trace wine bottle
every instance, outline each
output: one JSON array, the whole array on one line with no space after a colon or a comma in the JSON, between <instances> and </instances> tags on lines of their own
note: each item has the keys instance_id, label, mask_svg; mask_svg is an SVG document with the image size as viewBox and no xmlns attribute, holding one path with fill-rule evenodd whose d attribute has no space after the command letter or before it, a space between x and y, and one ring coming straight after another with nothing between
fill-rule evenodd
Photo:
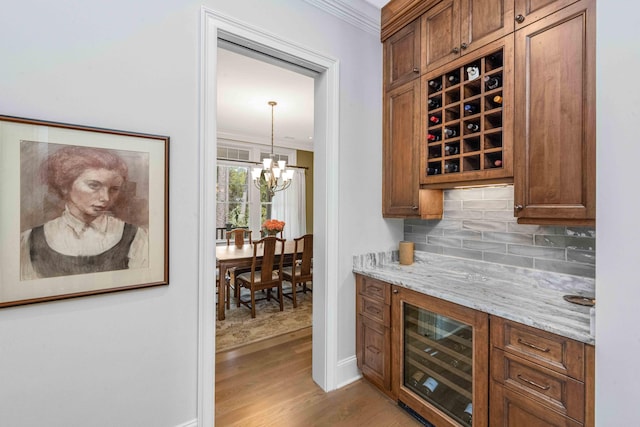
<instances>
[{"instance_id":1,"label":"wine bottle","mask_svg":"<svg viewBox=\"0 0 640 427\"><path fill-rule=\"evenodd\" d=\"M464 106L464 110L466 114L474 114L478 111L478 107L476 105L470 104L465 104Z\"/></svg>"},{"instance_id":2,"label":"wine bottle","mask_svg":"<svg viewBox=\"0 0 640 427\"><path fill-rule=\"evenodd\" d=\"M427 141L434 142L439 141L441 138L442 137L438 134L428 133L427 139L429 140Z\"/></svg>"},{"instance_id":3,"label":"wine bottle","mask_svg":"<svg viewBox=\"0 0 640 427\"><path fill-rule=\"evenodd\" d=\"M476 132L480 130L480 126L478 124L474 123L468 123L467 126L468 129L473 132Z\"/></svg>"},{"instance_id":4,"label":"wine bottle","mask_svg":"<svg viewBox=\"0 0 640 427\"><path fill-rule=\"evenodd\" d=\"M441 82L434 80L432 80L428 83L432 90L436 92L441 90L442 89L442 85Z\"/></svg>"},{"instance_id":5,"label":"wine bottle","mask_svg":"<svg viewBox=\"0 0 640 427\"><path fill-rule=\"evenodd\" d=\"M445 136L448 138L452 138L456 136L457 136L457 132L455 129L449 128L445 128L444 131Z\"/></svg>"},{"instance_id":6,"label":"wine bottle","mask_svg":"<svg viewBox=\"0 0 640 427\"><path fill-rule=\"evenodd\" d=\"M429 120L431 124L439 124L441 122L440 118L434 115L433 115L429 117Z\"/></svg>"},{"instance_id":7,"label":"wine bottle","mask_svg":"<svg viewBox=\"0 0 640 427\"><path fill-rule=\"evenodd\" d=\"M486 89L489 90L495 89L499 87L501 83L501 76L499 75L495 75L493 76L485 76L484 81L485 81Z\"/></svg>"},{"instance_id":8,"label":"wine bottle","mask_svg":"<svg viewBox=\"0 0 640 427\"><path fill-rule=\"evenodd\" d=\"M496 159L498 160L493 161L493 165L494 167L498 167L502 166L502 160L500 159Z\"/></svg>"},{"instance_id":9,"label":"wine bottle","mask_svg":"<svg viewBox=\"0 0 640 427\"><path fill-rule=\"evenodd\" d=\"M445 164L445 172L450 173L454 172L458 172L459 168L458 169L458 164L451 162Z\"/></svg>"},{"instance_id":10,"label":"wine bottle","mask_svg":"<svg viewBox=\"0 0 640 427\"><path fill-rule=\"evenodd\" d=\"M457 76L458 75L452 74L447 77L447 78L450 84L453 85L458 83L459 81L459 77Z\"/></svg>"},{"instance_id":11,"label":"wine bottle","mask_svg":"<svg viewBox=\"0 0 640 427\"><path fill-rule=\"evenodd\" d=\"M424 391L427 396L432 395L436 390L439 385L438 381L432 377L428 377L422 384L423 385L425 389Z\"/></svg>"},{"instance_id":12,"label":"wine bottle","mask_svg":"<svg viewBox=\"0 0 640 427\"><path fill-rule=\"evenodd\" d=\"M438 99L434 98L429 98L427 102L428 107L434 109L440 107L440 103Z\"/></svg>"},{"instance_id":13,"label":"wine bottle","mask_svg":"<svg viewBox=\"0 0 640 427\"><path fill-rule=\"evenodd\" d=\"M462 420L469 425L472 425L472 403L470 402L466 407L463 413Z\"/></svg>"},{"instance_id":14,"label":"wine bottle","mask_svg":"<svg viewBox=\"0 0 640 427\"><path fill-rule=\"evenodd\" d=\"M440 170L437 168L432 167L428 167L427 170L427 175L436 175L440 173Z\"/></svg>"},{"instance_id":15,"label":"wine bottle","mask_svg":"<svg viewBox=\"0 0 640 427\"><path fill-rule=\"evenodd\" d=\"M494 95L493 102L497 104L502 104L502 100L503 100L502 96L498 95L496 95L495 97Z\"/></svg>"},{"instance_id":16,"label":"wine bottle","mask_svg":"<svg viewBox=\"0 0 640 427\"><path fill-rule=\"evenodd\" d=\"M447 156L454 155L459 153L459 149L457 146L453 145L446 145L445 148L445 153Z\"/></svg>"},{"instance_id":17,"label":"wine bottle","mask_svg":"<svg viewBox=\"0 0 640 427\"><path fill-rule=\"evenodd\" d=\"M495 52L497 53L492 54L487 57L488 60L492 66L493 69L502 65L502 52Z\"/></svg>"},{"instance_id":18,"label":"wine bottle","mask_svg":"<svg viewBox=\"0 0 640 427\"><path fill-rule=\"evenodd\" d=\"M422 383L422 380L425 374L422 371L418 370L411 376L410 383L411 385L415 387Z\"/></svg>"}]
</instances>

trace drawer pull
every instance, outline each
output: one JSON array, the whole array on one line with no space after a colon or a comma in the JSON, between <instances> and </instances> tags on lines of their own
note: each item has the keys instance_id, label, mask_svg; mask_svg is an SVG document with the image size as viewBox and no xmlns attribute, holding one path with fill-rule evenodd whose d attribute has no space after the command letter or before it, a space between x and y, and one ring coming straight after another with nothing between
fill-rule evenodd
<instances>
[{"instance_id":1,"label":"drawer pull","mask_svg":"<svg viewBox=\"0 0 640 427\"><path fill-rule=\"evenodd\" d=\"M377 347L371 346L367 346L367 350L368 350L376 354L379 354L380 352L380 351Z\"/></svg>"},{"instance_id":2,"label":"drawer pull","mask_svg":"<svg viewBox=\"0 0 640 427\"><path fill-rule=\"evenodd\" d=\"M378 293L381 292L381 288L376 286L370 286L369 289L374 292Z\"/></svg>"},{"instance_id":3,"label":"drawer pull","mask_svg":"<svg viewBox=\"0 0 640 427\"><path fill-rule=\"evenodd\" d=\"M548 385L544 386L537 383L524 377L520 374L517 374L517 378L523 382L524 382L540 389L546 391L550 389L550 386Z\"/></svg>"},{"instance_id":4,"label":"drawer pull","mask_svg":"<svg viewBox=\"0 0 640 427\"><path fill-rule=\"evenodd\" d=\"M522 344L529 347L539 351L545 352L545 353L550 351L550 349L548 348L543 348L535 345L531 343L525 341L520 338L518 338L518 343Z\"/></svg>"}]
</instances>

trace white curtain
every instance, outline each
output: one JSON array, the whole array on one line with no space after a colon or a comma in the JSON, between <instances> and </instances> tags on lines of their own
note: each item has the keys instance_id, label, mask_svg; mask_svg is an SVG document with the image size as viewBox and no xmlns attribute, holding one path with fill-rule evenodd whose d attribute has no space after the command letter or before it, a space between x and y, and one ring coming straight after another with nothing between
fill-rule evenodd
<instances>
[{"instance_id":1,"label":"white curtain","mask_svg":"<svg viewBox=\"0 0 640 427\"><path fill-rule=\"evenodd\" d=\"M285 222L283 237L288 240L299 237L306 233L306 201L305 170L296 168L294 174L291 185L288 189L277 192L272 199L272 217Z\"/></svg>"}]
</instances>

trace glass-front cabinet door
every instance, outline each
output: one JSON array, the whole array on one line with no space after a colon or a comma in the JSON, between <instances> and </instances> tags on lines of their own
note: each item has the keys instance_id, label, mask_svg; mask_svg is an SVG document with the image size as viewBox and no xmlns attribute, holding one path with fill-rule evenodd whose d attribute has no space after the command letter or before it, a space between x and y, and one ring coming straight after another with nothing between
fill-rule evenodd
<instances>
[{"instance_id":1,"label":"glass-front cabinet door","mask_svg":"<svg viewBox=\"0 0 640 427\"><path fill-rule=\"evenodd\" d=\"M475 427L487 425L488 379L488 319L486 314L480 312L405 289L399 288L394 292L397 302L395 311L402 321L397 339L401 340L399 344L400 374L399 400L433 425Z\"/></svg>"}]
</instances>

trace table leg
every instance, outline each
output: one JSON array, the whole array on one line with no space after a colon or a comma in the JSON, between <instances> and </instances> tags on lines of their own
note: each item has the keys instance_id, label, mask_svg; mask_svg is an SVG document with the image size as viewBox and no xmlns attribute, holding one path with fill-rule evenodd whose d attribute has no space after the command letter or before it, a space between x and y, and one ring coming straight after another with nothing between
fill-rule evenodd
<instances>
[{"instance_id":1,"label":"table leg","mask_svg":"<svg viewBox=\"0 0 640 427\"><path fill-rule=\"evenodd\" d=\"M225 276L226 278L227 269L225 265L221 263L219 266L218 289L218 320L225 320L225 312L226 290L226 281Z\"/></svg>"}]
</instances>

